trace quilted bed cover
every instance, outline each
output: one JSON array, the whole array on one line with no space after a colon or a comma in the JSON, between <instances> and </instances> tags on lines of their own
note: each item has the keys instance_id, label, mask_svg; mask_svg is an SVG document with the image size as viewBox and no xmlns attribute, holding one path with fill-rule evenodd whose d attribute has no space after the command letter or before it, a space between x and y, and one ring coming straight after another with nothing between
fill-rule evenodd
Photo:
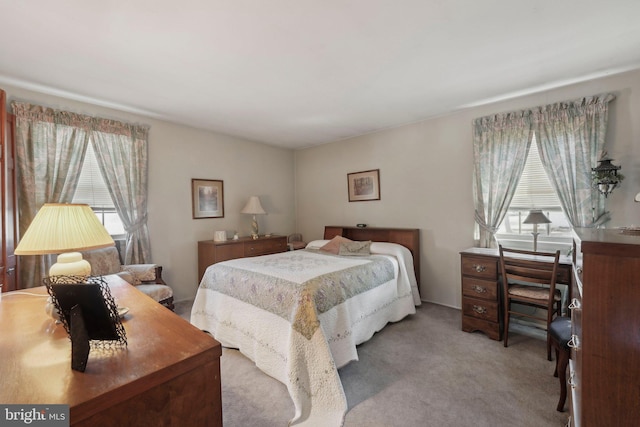
<instances>
[{"instance_id":1,"label":"quilted bed cover","mask_svg":"<svg viewBox=\"0 0 640 427\"><path fill-rule=\"evenodd\" d=\"M414 312L420 302L411 253L403 246L391 243L375 242L371 244L371 256L338 256L317 250L328 241L320 240L309 243L308 249L222 262L208 267L198 289L192 310L191 323L209 332L225 347L238 349L255 363L258 368L286 385L295 407L295 414L289 425L320 426L342 426L348 407L337 369L358 358L356 345L368 340L389 322L397 321Z\"/></svg>"}]
</instances>

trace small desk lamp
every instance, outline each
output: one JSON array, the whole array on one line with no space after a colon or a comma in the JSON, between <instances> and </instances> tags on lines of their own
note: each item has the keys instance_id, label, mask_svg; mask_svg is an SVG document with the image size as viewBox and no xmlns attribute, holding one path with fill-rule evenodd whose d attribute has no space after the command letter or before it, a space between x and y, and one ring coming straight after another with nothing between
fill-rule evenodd
<instances>
[{"instance_id":1,"label":"small desk lamp","mask_svg":"<svg viewBox=\"0 0 640 427\"><path fill-rule=\"evenodd\" d=\"M89 206L85 204L73 204L49 203L42 206L34 218L15 250L15 255L35 255L58 254L57 263L53 264L49 271L49 276L79 276L85 278L91 274L91 265L82 256L79 251L104 248L115 244L112 238Z\"/></svg>"},{"instance_id":2,"label":"small desk lamp","mask_svg":"<svg viewBox=\"0 0 640 427\"><path fill-rule=\"evenodd\" d=\"M241 211L241 213L246 214L253 214L252 225L252 238L257 240L258 236L258 224L256 219L256 215L261 214L266 214L259 200L258 196L250 196L249 200L245 206Z\"/></svg>"},{"instance_id":3,"label":"small desk lamp","mask_svg":"<svg viewBox=\"0 0 640 427\"><path fill-rule=\"evenodd\" d=\"M539 233L537 228L539 224L547 224L552 222L543 214L542 210L537 210L535 209L530 211L528 215L523 222L525 224L533 224L533 251L536 252L537 250L537 238Z\"/></svg>"}]
</instances>

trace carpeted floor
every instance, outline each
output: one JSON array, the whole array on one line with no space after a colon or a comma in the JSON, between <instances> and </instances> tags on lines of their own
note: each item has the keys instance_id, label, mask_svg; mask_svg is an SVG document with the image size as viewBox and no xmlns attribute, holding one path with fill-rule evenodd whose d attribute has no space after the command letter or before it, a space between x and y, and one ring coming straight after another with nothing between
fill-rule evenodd
<instances>
[{"instance_id":1,"label":"carpeted floor","mask_svg":"<svg viewBox=\"0 0 640 427\"><path fill-rule=\"evenodd\" d=\"M388 326L358 348L360 360L339 369L349 408L344 427L467 426L564 426L568 418L567 408L563 414L555 410L559 396L559 381L553 375L555 363L547 361L544 341L516 333L510 334L508 349L502 343L488 339L483 333L465 333L460 330L460 310L424 302L416 314ZM293 405L284 385L258 370L252 362L235 350L224 349L221 361L222 392L224 425L228 427L248 427L286 426L293 413ZM191 301L176 303L176 312L189 320Z\"/></svg>"}]
</instances>

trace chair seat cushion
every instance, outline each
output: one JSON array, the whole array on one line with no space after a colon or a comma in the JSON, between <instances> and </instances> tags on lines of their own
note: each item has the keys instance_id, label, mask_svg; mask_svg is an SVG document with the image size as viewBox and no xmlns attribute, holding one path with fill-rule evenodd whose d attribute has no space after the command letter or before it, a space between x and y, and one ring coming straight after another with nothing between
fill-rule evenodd
<instances>
[{"instance_id":1,"label":"chair seat cushion","mask_svg":"<svg viewBox=\"0 0 640 427\"><path fill-rule=\"evenodd\" d=\"M547 300L549 293L549 289L544 287L531 286L527 285L511 285L509 288L508 293L515 296L519 296L527 298L543 300ZM555 301L561 301L561 294L560 290L556 289L555 291L554 298Z\"/></svg>"},{"instance_id":2,"label":"chair seat cushion","mask_svg":"<svg viewBox=\"0 0 640 427\"><path fill-rule=\"evenodd\" d=\"M568 342L571 337L571 320L569 317L559 316L554 319L551 323L549 327L549 333L552 338L559 343L561 347L567 347Z\"/></svg>"}]
</instances>

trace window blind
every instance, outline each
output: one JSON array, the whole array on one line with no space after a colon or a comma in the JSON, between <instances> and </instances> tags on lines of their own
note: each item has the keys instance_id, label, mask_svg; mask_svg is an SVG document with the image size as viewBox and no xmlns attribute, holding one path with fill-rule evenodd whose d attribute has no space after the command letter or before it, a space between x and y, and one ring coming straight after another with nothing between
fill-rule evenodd
<instances>
[{"instance_id":1,"label":"window blind","mask_svg":"<svg viewBox=\"0 0 640 427\"><path fill-rule=\"evenodd\" d=\"M540 209L545 209L560 210L561 206L559 198L554 190L541 162L535 138L534 136L530 149L523 173L521 177L513 199L510 205L510 209L515 210L519 209L528 210L533 208Z\"/></svg>"},{"instance_id":2,"label":"window blind","mask_svg":"<svg viewBox=\"0 0 640 427\"><path fill-rule=\"evenodd\" d=\"M114 204L111 197L105 182L100 171L92 144L89 142L77 188L73 198L73 203L82 203L87 204L93 208L115 208Z\"/></svg>"}]
</instances>

